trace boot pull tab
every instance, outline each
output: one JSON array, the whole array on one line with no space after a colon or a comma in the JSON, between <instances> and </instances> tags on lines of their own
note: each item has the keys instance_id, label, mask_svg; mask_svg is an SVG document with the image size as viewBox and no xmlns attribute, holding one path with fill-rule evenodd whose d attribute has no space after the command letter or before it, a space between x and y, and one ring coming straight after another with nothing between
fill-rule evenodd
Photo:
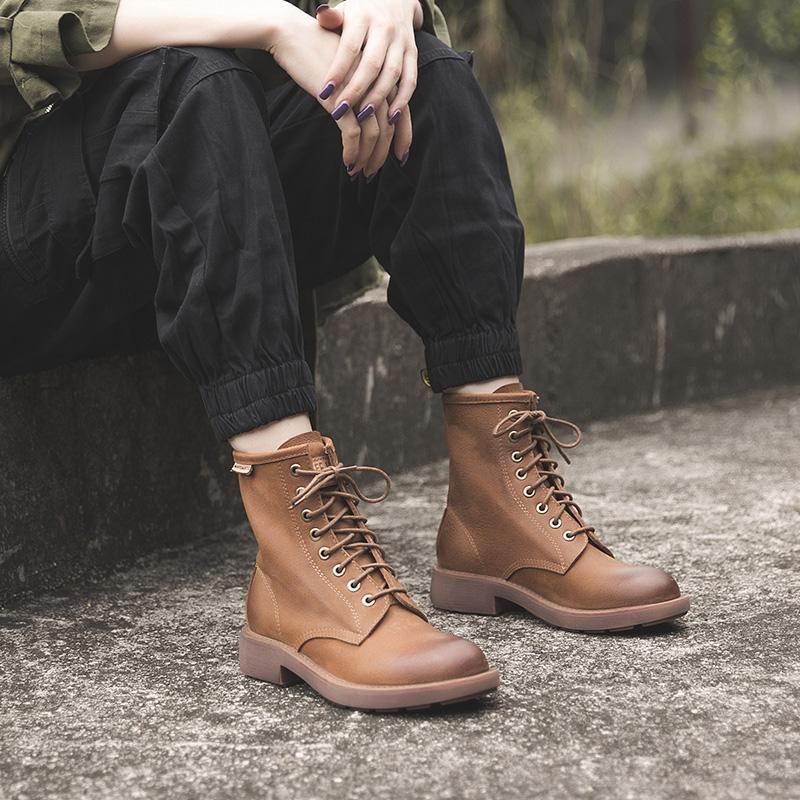
<instances>
[{"instance_id":1,"label":"boot pull tab","mask_svg":"<svg viewBox=\"0 0 800 800\"><path fill-rule=\"evenodd\" d=\"M230 471L236 473L243 475L248 475L252 474L253 470L253 465L249 464L244 464L234 461L233 465Z\"/></svg>"}]
</instances>

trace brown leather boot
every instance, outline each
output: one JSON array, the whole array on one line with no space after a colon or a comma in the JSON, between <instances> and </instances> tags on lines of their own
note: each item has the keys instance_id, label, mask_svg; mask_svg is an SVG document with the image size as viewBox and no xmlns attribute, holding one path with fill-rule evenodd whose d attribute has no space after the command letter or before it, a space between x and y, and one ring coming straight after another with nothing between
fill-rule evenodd
<instances>
[{"instance_id":1,"label":"brown leather boot","mask_svg":"<svg viewBox=\"0 0 800 800\"><path fill-rule=\"evenodd\" d=\"M672 576L661 570L617 561L585 521L550 456L552 446L569 462L564 450L578 445L582 434L575 424L547 416L538 406L538 396L517 384L511 384L487 395L444 394L444 409L450 457L450 481L447 505L436 542L438 563L433 572L431 599L436 608L468 613L499 614L509 601L557 627L581 631L616 630L660 623L687 613L691 598L682 595ZM560 442L551 428L565 425L574 432L574 441Z\"/></svg>"},{"instance_id":2,"label":"brown leather boot","mask_svg":"<svg viewBox=\"0 0 800 800\"><path fill-rule=\"evenodd\" d=\"M275 452L255 455L235 452L233 471L239 473L241 494L259 549L247 597L247 623L240 635L240 670L246 675L283 686L303 680L332 703L360 709L393 709L418 707L462 701L492 691L500 683L497 671L490 668L481 650L471 643L432 627L383 559L383 551L356 508L360 500L377 503L387 495L390 481L385 472L372 467L344 466L338 462L331 440L315 432L293 437ZM353 474L358 470L378 474L386 481L387 489L380 497L366 497L358 487Z\"/></svg>"}]
</instances>

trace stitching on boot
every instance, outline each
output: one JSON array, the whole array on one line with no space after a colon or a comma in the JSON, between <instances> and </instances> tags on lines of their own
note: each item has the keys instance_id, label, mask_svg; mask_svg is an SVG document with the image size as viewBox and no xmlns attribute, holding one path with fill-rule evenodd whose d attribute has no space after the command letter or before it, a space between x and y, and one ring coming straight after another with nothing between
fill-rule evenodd
<instances>
[{"instance_id":1,"label":"stitching on boot","mask_svg":"<svg viewBox=\"0 0 800 800\"><path fill-rule=\"evenodd\" d=\"M513 563L507 570L503 577L504 580L509 580L512 575L520 569L529 567L534 568L540 568L547 569L562 575L566 573L566 569L565 565L554 562L534 559L524 559ZM549 569L552 567L556 569Z\"/></svg>"},{"instance_id":2,"label":"stitching on boot","mask_svg":"<svg viewBox=\"0 0 800 800\"><path fill-rule=\"evenodd\" d=\"M451 509L446 509L446 514L450 514L455 521L456 525L462 530L471 545L479 563L479 564L487 574L489 571L484 559L480 552L476 542L467 528L462 522L456 513Z\"/></svg>"},{"instance_id":3,"label":"stitching on boot","mask_svg":"<svg viewBox=\"0 0 800 800\"><path fill-rule=\"evenodd\" d=\"M313 639L320 638L331 638L353 644L359 644L367 638L365 634L358 634L340 628L330 627L309 628L302 632L300 644L295 648L300 652L303 646Z\"/></svg>"},{"instance_id":4,"label":"stitching on boot","mask_svg":"<svg viewBox=\"0 0 800 800\"><path fill-rule=\"evenodd\" d=\"M256 566L256 572L260 577L263 584L269 593L273 604L273 613L278 635L282 634L277 598L271 585L271 581L267 575L263 571L257 563Z\"/></svg>"}]
</instances>

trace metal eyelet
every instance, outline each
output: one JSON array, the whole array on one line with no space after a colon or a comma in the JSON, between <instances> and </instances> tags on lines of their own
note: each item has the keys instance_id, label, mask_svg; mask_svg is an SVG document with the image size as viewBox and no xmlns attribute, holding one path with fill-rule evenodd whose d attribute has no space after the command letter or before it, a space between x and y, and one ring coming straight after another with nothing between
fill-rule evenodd
<instances>
[{"instance_id":1,"label":"metal eyelet","mask_svg":"<svg viewBox=\"0 0 800 800\"><path fill-rule=\"evenodd\" d=\"M554 529L556 529L560 528L562 523L560 519L555 518L551 518L549 522L549 526Z\"/></svg>"},{"instance_id":2,"label":"metal eyelet","mask_svg":"<svg viewBox=\"0 0 800 800\"><path fill-rule=\"evenodd\" d=\"M531 486L526 486L523 490L523 494L527 497L533 497L535 493L535 489Z\"/></svg>"},{"instance_id":3,"label":"metal eyelet","mask_svg":"<svg viewBox=\"0 0 800 800\"><path fill-rule=\"evenodd\" d=\"M301 511L301 516L304 521L310 521L312 518L312 512L308 509L303 509L302 513Z\"/></svg>"},{"instance_id":4,"label":"metal eyelet","mask_svg":"<svg viewBox=\"0 0 800 800\"><path fill-rule=\"evenodd\" d=\"M519 451L515 451L511 454L511 458L514 462L518 463L522 461L523 457Z\"/></svg>"},{"instance_id":5,"label":"metal eyelet","mask_svg":"<svg viewBox=\"0 0 800 800\"><path fill-rule=\"evenodd\" d=\"M536 507L536 511L541 514L543 514L547 513L548 509L548 505L540 502Z\"/></svg>"},{"instance_id":6,"label":"metal eyelet","mask_svg":"<svg viewBox=\"0 0 800 800\"><path fill-rule=\"evenodd\" d=\"M522 469L523 468L520 468L516 470L515 475L518 480L525 480L527 477L527 471Z\"/></svg>"},{"instance_id":7,"label":"metal eyelet","mask_svg":"<svg viewBox=\"0 0 800 800\"><path fill-rule=\"evenodd\" d=\"M352 579L346 584L348 591L355 592L359 591L361 584L353 579Z\"/></svg>"},{"instance_id":8,"label":"metal eyelet","mask_svg":"<svg viewBox=\"0 0 800 800\"><path fill-rule=\"evenodd\" d=\"M290 466L290 472L292 476L297 476L298 472L298 471L301 467L300 464L295 463Z\"/></svg>"},{"instance_id":9,"label":"metal eyelet","mask_svg":"<svg viewBox=\"0 0 800 800\"><path fill-rule=\"evenodd\" d=\"M520 436L521 435L517 432L513 430L509 432L508 437L510 441L514 442L518 440Z\"/></svg>"},{"instance_id":10,"label":"metal eyelet","mask_svg":"<svg viewBox=\"0 0 800 800\"><path fill-rule=\"evenodd\" d=\"M318 552L319 556L322 560L328 560L330 557L330 553L328 549L324 547L321 547Z\"/></svg>"},{"instance_id":11,"label":"metal eyelet","mask_svg":"<svg viewBox=\"0 0 800 800\"><path fill-rule=\"evenodd\" d=\"M376 601L372 596L368 595L364 595L361 600L362 604L367 607L374 605Z\"/></svg>"},{"instance_id":12,"label":"metal eyelet","mask_svg":"<svg viewBox=\"0 0 800 800\"><path fill-rule=\"evenodd\" d=\"M320 529L315 527L309 530L309 534L310 538L315 541L319 540L321 537Z\"/></svg>"},{"instance_id":13,"label":"metal eyelet","mask_svg":"<svg viewBox=\"0 0 800 800\"><path fill-rule=\"evenodd\" d=\"M333 567L332 572L336 577L340 577L345 574L346 568L342 564L338 564Z\"/></svg>"},{"instance_id":14,"label":"metal eyelet","mask_svg":"<svg viewBox=\"0 0 800 800\"><path fill-rule=\"evenodd\" d=\"M569 542L574 540L576 535L569 530L565 530L562 535L565 540Z\"/></svg>"}]
</instances>

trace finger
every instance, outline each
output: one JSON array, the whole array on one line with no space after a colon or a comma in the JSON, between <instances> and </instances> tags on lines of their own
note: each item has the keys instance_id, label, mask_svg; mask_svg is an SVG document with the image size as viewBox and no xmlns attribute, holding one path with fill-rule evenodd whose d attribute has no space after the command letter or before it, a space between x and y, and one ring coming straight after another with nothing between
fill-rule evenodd
<instances>
[{"instance_id":1,"label":"finger","mask_svg":"<svg viewBox=\"0 0 800 800\"><path fill-rule=\"evenodd\" d=\"M361 103L359 116L371 106L375 108L395 93L397 89L396 85L400 76L402 68L405 48L400 42L390 46L380 73L375 81L367 91ZM358 75L356 71L354 78Z\"/></svg>"},{"instance_id":2,"label":"finger","mask_svg":"<svg viewBox=\"0 0 800 800\"><path fill-rule=\"evenodd\" d=\"M409 156L413 138L413 130L410 109L406 107L398 118L394 124L395 133L393 141L393 151L395 156L402 166L404 166Z\"/></svg>"},{"instance_id":3,"label":"finger","mask_svg":"<svg viewBox=\"0 0 800 800\"><path fill-rule=\"evenodd\" d=\"M372 26L358 65L353 74L342 86L340 98L352 108L362 105L363 99L382 71L390 44L390 40L385 33L385 27L377 30ZM377 98L378 102L384 98Z\"/></svg>"},{"instance_id":4,"label":"finger","mask_svg":"<svg viewBox=\"0 0 800 800\"><path fill-rule=\"evenodd\" d=\"M413 47L406 50L400 79L397 93L391 104L389 114L391 118L399 110L408 105L415 90L417 82L417 50L415 45Z\"/></svg>"},{"instance_id":5,"label":"finger","mask_svg":"<svg viewBox=\"0 0 800 800\"><path fill-rule=\"evenodd\" d=\"M337 124L340 128L342 140L342 152L343 162L349 174L354 175L357 173L361 143L361 136L362 132L361 127L352 113L348 113L337 120Z\"/></svg>"},{"instance_id":6,"label":"finger","mask_svg":"<svg viewBox=\"0 0 800 800\"><path fill-rule=\"evenodd\" d=\"M370 161L372 155L375 147L380 137L380 127L374 115L360 124L360 136L358 158L356 164L356 171L364 171Z\"/></svg>"},{"instance_id":7,"label":"finger","mask_svg":"<svg viewBox=\"0 0 800 800\"><path fill-rule=\"evenodd\" d=\"M325 29L334 31L340 29L344 23L344 16L341 4L335 8L331 8L328 4L323 4L318 6L315 13L318 23Z\"/></svg>"},{"instance_id":8,"label":"finger","mask_svg":"<svg viewBox=\"0 0 800 800\"><path fill-rule=\"evenodd\" d=\"M335 55L319 96L325 99L330 96L336 88L342 87L347 77L361 53L367 30L367 23L359 20L353 20L344 29ZM337 118L336 114L344 114L353 105L348 96L342 94L333 118Z\"/></svg>"},{"instance_id":9,"label":"finger","mask_svg":"<svg viewBox=\"0 0 800 800\"><path fill-rule=\"evenodd\" d=\"M392 140L395 134L395 127L388 123L388 103L384 102L380 104L375 113L375 119L380 129L378 140L376 142L369 160L364 169L364 174L368 183L372 180L380 169L384 164L390 152Z\"/></svg>"}]
</instances>

